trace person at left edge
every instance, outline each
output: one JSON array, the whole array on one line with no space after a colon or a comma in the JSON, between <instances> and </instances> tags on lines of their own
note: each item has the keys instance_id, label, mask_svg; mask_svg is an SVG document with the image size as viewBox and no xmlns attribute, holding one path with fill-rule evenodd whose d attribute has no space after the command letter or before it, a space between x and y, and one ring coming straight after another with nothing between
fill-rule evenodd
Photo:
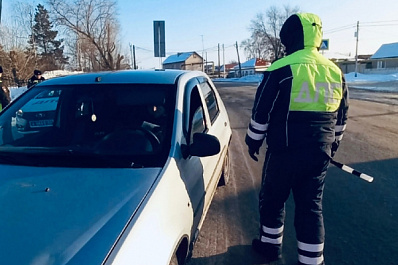
<instances>
[{"instance_id":1,"label":"person at left edge","mask_svg":"<svg viewBox=\"0 0 398 265\"><path fill-rule=\"evenodd\" d=\"M28 80L27 87L28 89L37 84L44 81L46 79L42 76L42 72L39 70L34 70L34 75Z\"/></svg>"},{"instance_id":2,"label":"person at left edge","mask_svg":"<svg viewBox=\"0 0 398 265\"><path fill-rule=\"evenodd\" d=\"M2 66L0 66L0 88L1 86L0 93L0 111L8 105L11 101L10 97L10 93L7 87L3 86L2 78L3 70Z\"/></svg>"}]
</instances>

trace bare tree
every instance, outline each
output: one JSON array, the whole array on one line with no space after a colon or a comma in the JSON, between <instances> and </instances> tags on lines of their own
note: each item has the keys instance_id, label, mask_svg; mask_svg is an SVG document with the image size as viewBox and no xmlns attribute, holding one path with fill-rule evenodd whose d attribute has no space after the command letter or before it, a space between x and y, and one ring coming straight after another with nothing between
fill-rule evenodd
<instances>
[{"instance_id":1,"label":"bare tree","mask_svg":"<svg viewBox=\"0 0 398 265\"><path fill-rule=\"evenodd\" d=\"M247 60L248 60L252 58L259 58L263 59L268 60L273 56L273 54L269 48L271 45L268 41L263 35L259 34L252 34L252 37L241 42L241 47L244 47L245 54L247 55Z\"/></svg>"},{"instance_id":2,"label":"bare tree","mask_svg":"<svg viewBox=\"0 0 398 265\"><path fill-rule=\"evenodd\" d=\"M0 42L5 50L11 50L15 48L25 48L27 44L28 37L31 33L32 22L34 15L34 8L31 4L18 2L15 2L10 13L5 22L1 26L1 35Z\"/></svg>"},{"instance_id":3,"label":"bare tree","mask_svg":"<svg viewBox=\"0 0 398 265\"><path fill-rule=\"evenodd\" d=\"M255 19L252 20L249 29L251 32L251 37L248 39L242 42L242 44L248 57L256 57L268 60L275 60L282 57L284 49L280 41L279 34L283 24L290 15L299 12L299 8L297 7L292 8L289 6L284 6L282 10L272 5L264 14L262 13L257 14Z\"/></svg>"},{"instance_id":4,"label":"bare tree","mask_svg":"<svg viewBox=\"0 0 398 265\"><path fill-rule=\"evenodd\" d=\"M124 57L120 55L117 43L117 37L119 28L117 20L115 16L116 12L116 2L113 0L75 0L73 3L69 0L47 0L50 6L56 21L60 25L65 27L75 34L75 44L72 46L75 47L77 56L76 61L80 67L85 68L84 70L94 71L101 70L114 70L119 68Z\"/></svg>"},{"instance_id":5,"label":"bare tree","mask_svg":"<svg viewBox=\"0 0 398 265\"><path fill-rule=\"evenodd\" d=\"M12 12L9 13L5 23L2 24L1 31L0 45L2 46L0 54L0 65L2 65L4 71L3 75L3 79L8 86L17 84L18 85L22 85L28 77L29 78L32 73L35 66L35 58L36 54L32 50L26 49L28 44L29 36L31 34L34 15L34 8L31 4L18 2L14 2Z\"/></svg>"}]
</instances>

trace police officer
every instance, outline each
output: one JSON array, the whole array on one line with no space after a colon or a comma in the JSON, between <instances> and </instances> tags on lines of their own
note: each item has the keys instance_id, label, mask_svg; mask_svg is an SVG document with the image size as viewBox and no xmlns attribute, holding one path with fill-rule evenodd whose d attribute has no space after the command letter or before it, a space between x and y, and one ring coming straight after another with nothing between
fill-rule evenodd
<instances>
[{"instance_id":1,"label":"police officer","mask_svg":"<svg viewBox=\"0 0 398 265\"><path fill-rule=\"evenodd\" d=\"M0 88L1 86L0 93L0 111L4 108L9 104L11 100L10 97L10 93L7 87L3 86L2 78L3 70L2 66L0 66Z\"/></svg>"},{"instance_id":2,"label":"police officer","mask_svg":"<svg viewBox=\"0 0 398 265\"><path fill-rule=\"evenodd\" d=\"M330 161L337 149L345 129L348 109L348 92L342 72L335 64L321 55L318 51L322 41L322 27L320 18L316 15L308 13L300 13L290 16L285 22L279 35L287 56L274 62L266 71L256 93L251 119L245 140L250 156L257 161L256 154L266 138L267 149L262 176L262 184L259 196L260 236L252 241L252 248L263 255L266 263L280 259L284 227L285 203L292 190L295 203L295 226L298 245L298 264L318 265L324 263L323 251L324 247L324 227L322 211L322 198L326 173Z\"/></svg>"},{"instance_id":3,"label":"police officer","mask_svg":"<svg viewBox=\"0 0 398 265\"><path fill-rule=\"evenodd\" d=\"M28 89L37 84L44 81L46 79L42 76L42 72L39 70L34 70L34 75L28 80L27 87Z\"/></svg>"}]
</instances>

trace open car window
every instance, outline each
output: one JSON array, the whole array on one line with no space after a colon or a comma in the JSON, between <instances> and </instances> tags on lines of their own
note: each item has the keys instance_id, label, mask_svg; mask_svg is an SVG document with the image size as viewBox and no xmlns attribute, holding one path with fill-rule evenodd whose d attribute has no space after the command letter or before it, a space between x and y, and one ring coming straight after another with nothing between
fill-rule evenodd
<instances>
[{"instance_id":1,"label":"open car window","mask_svg":"<svg viewBox=\"0 0 398 265\"><path fill-rule=\"evenodd\" d=\"M166 160L170 147L172 122L174 113L175 99L175 88L170 85L98 85L79 86L45 86L37 87L29 91L7 109L0 117L0 152L6 153L10 157L12 153L22 158L18 163L34 163L29 160L52 166L94 166L98 162L98 167L127 166L135 165L150 166L159 166ZM67 156L67 163L58 156ZM28 156L27 160L22 162L24 156ZM0 163L6 163L0 157Z\"/></svg>"}]
</instances>

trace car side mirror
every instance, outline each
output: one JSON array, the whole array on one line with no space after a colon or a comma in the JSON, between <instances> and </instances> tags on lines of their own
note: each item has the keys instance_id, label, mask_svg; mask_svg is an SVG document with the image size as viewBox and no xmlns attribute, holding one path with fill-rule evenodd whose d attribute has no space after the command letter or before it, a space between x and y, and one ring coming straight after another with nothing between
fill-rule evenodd
<instances>
[{"instance_id":1,"label":"car side mirror","mask_svg":"<svg viewBox=\"0 0 398 265\"><path fill-rule=\"evenodd\" d=\"M203 133L196 133L193 135L193 139L192 143L188 146L184 145L181 146L184 158L188 157L188 155L202 157L211 156L219 153L221 148L220 145L218 138L212 135L207 134Z\"/></svg>"}]
</instances>

